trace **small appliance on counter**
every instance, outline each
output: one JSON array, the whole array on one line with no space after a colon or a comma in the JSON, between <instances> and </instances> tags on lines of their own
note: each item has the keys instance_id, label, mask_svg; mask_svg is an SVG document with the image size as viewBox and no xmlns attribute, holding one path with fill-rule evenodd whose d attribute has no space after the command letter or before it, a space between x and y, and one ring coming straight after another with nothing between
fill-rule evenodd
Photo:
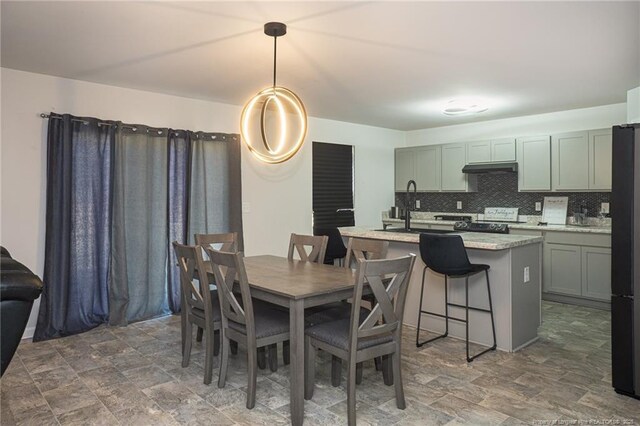
<instances>
[{"instance_id":1,"label":"small appliance on counter","mask_svg":"<svg viewBox=\"0 0 640 426\"><path fill-rule=\"evenodd\" d=\"M400 207L392 206L390 209L389 214L389 218L394 219L404 219L405 215L405 209Z\"/></svg>"}]
</instances>

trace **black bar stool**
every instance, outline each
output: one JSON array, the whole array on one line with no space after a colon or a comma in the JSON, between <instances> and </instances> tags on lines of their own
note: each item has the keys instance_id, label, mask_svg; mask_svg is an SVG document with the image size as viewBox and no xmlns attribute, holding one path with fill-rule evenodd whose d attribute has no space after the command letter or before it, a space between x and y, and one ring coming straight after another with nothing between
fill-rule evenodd
<instances>
[{"instance_id":1,"label":"black bar stool","mask_svg":"<svg viewBox=\"0 0 640 426\"><path fill-rule=\"evenodd\" d=\"M347 253L347 248L344 244L342 237L337 227L314 227L313 232L313 236L328 236L328 241L324 263L327 264L333 265L335 260L338 259L341 267L344 259Z\"/></svg>"},{"instance_id":2,"label":"black bar stool","mask_svg":"<svg viewBox=\"0 0 640 426\"><path fill-rule=\"evenodd\" d=\"M425 265L422 276L422 283L416 340L416 346L420 347L427 343L448 336L449 319L465 323L466 331L466 354L467 362L471 362L476 358L485 353L496 349L496 337L489 277L488 272L490 265L470 263L462 238L458 235L447 235L423 233L420 236L419 245L421 257ZM469 356L469 310L490 313L493 337L493 346L473 356ZM444 275L445 279L445 315L423 310L422 304L425 282L425 277L427 268ZM468 284L469 277L485 271L489 304L489 309L469 306ZM420 331L420 325L422 314L437 316L445 319L445 333L434 338L421 342L419 341ZM448 277L455 278L465 278L465 305L448 302ZM465 318L463 319L449 316L448 306L452 306L465 309Z\"/></svg>"}]
</instances>

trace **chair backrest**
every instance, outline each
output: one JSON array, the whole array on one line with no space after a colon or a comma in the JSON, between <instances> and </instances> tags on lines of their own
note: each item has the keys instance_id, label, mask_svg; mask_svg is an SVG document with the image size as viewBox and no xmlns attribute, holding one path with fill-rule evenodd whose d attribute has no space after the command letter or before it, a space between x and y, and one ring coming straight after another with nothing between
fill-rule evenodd
<instances>
[{"instance_id":1,"label":"chair backrest","mask_svg":"<svg viewBox=\"0 0 640 426\"><path fill-rule=\"evenodd\" d=\"M190 314L194 308L204 312L207 323L213 323L213 315L210 291L205 263L202 256L202 249L198 246L194 246L182 245L174 240L173 245L180 271L180 277L182 300L182 309L186 310L187 314ZM196 277L199 283L193 282Z\"/></svg>"},{"instance_id":2,"label":"chair backrest","mask_svg":"<svg viewBox=\"0 0 640 426\"><path fill-rule=\"evenodd\" d=\"M399 344L405 304L409 282L416 256L410 253L409 255L392 259L370 260L363 260L359 262L356 272L356 283L352 305L350 336L350 348L354 352L359 340L381 337L385 335L393 335ZM362 302L362 296L365 283L371 288L376 300L369 315L360 324L360 306Z\"/></svg>"},{"instance_id":3,"label":"chair backrest","mask_svg":"<svg viewBox=\"0 0 640 426\"><path fill-rule=\"evenodd\" d=\"M311 236L292 233L290 239L288 254L288 260L294 260L294 248L297 253L300 260L307 262L324 263L328 240L328 236Z\"/></svg>"},{"instance_id":4,"label":"chair backrest","mask_svg":"<svg viewBox=\"0 0 640 426\"><path fill-rule=\"evenodd\" d=\"M463 274L469 271L471 266L461 235L449 235L422 233L419 238L419 244L420 254L423 261L428 268L438 273L449 275Z\"/></svg>"},{"instance_id":5,"label":"chair backrest","mask_svg":"<svg viewBox=\"0 0 640 426\"><path fill-rule=\"evenodd\" d=\"M255 327L253 311L253 306L242 252L227 252L215 250L207 247L205 250L209 257L209 261L214 274L218 290L218 295L221 308L222 326L227 329L228 321L230 321L245 325L248 339L255 339ZM239 285L242 304L237 300L237 294L233 292L235 282Z\"/></svg>"},{"instance_id":6,"label":"chair backrest","mask_svg":"<svg viewBox=\"0 0 640 426\"><path fill-rule=\"evenodd\" d=\"M236 231L231 233L209 234L195 234L194 236L196 244L205 248L210 247L220 251L231 252L237 251L238 243L238 239ZM214 245L220 245L220 247L214 247Z\"/></svg>"},{"instance_id":7,"label":"chair backrest","mask_svg":"<svg viewBox=\"0 0 640 426\"><path fill-rule=\"evenodd\" d=\"M332 227L314 227L313 234L316 236L328 236L328 242L325 257L325 263L332 265L335 259L341 259L345 257L347 252L347 248L344 244L342 237L338 228Z\"/></svg>"},{"instance_id":8,"label":"chair backrest","mask_svg":"<svg viewBox=\"0 0 640 426\"><path fill-rule=\"evenodd\" d=\"M356 238L350 238L348 244L346 257L344 267L351 268L358 266L356 265L363 260L377 260L386 258L389 242L387 241Z\"/></svg>"}]
</instances>

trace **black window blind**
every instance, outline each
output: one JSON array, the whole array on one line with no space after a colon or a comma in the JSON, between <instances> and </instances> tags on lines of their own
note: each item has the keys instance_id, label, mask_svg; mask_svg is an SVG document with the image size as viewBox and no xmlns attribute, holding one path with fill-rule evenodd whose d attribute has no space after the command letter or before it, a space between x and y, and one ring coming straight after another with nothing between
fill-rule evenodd
<instances>
[{"instance_id":1,"label":"black window blind","mask_svg":"<svg viewBox=\"0 0 640 426\"><path fill-rule=\"evenodd\" d=\"M313 142L312 148L313 186L313 227L330 227L355 226L353 209L354 205L353 189L354 185L353 178L353 146L319 142Z\"/></svg>"}]
</instances>

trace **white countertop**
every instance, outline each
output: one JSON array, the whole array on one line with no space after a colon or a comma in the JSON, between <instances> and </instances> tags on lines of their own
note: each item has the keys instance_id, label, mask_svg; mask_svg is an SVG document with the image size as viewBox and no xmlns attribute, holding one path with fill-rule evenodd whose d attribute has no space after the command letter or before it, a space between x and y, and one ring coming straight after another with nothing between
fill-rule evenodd
<instances>
[{"instance_id":1,"label":"white countertop","mask_svg":"<svg viewBox=\"0 0 640 426\"><path fill-rule=\"evenodd\" d=\"M514 223L509 225L509 229L516 229L540 231L550 231L569 232L586 233L611 234L611 226L582 226L560 225L551 225L539 226L535 223ZM413 225L417 224L430 225L450 225L452 226L457 222L431 219L425 219L411 218L411 224ZM399 219L383 218L382 221L385 224L400 224L404 225L404 219Z\"/></svg>"},{"instance_id":2,"label":"white countertop","mask_svg":"<svg viewBox=\"0 0 640 426\"><path fill-rule=\"evenodd\" d=\"M495 250L503 250L530 244L542 243L543 238L536 236L528 236L508 234L497 234L470 232L462 232L458 234L462 237L466 248L474 249ZM419 241L419 234L390 232L373 230L369 228L357 227L341 227L340 231L343 237L356 237L417 244ZM440 224L447 224L443 221L436 221ZM454 222L446 222L452 224Z\"/></svg>"}]
</instances>

